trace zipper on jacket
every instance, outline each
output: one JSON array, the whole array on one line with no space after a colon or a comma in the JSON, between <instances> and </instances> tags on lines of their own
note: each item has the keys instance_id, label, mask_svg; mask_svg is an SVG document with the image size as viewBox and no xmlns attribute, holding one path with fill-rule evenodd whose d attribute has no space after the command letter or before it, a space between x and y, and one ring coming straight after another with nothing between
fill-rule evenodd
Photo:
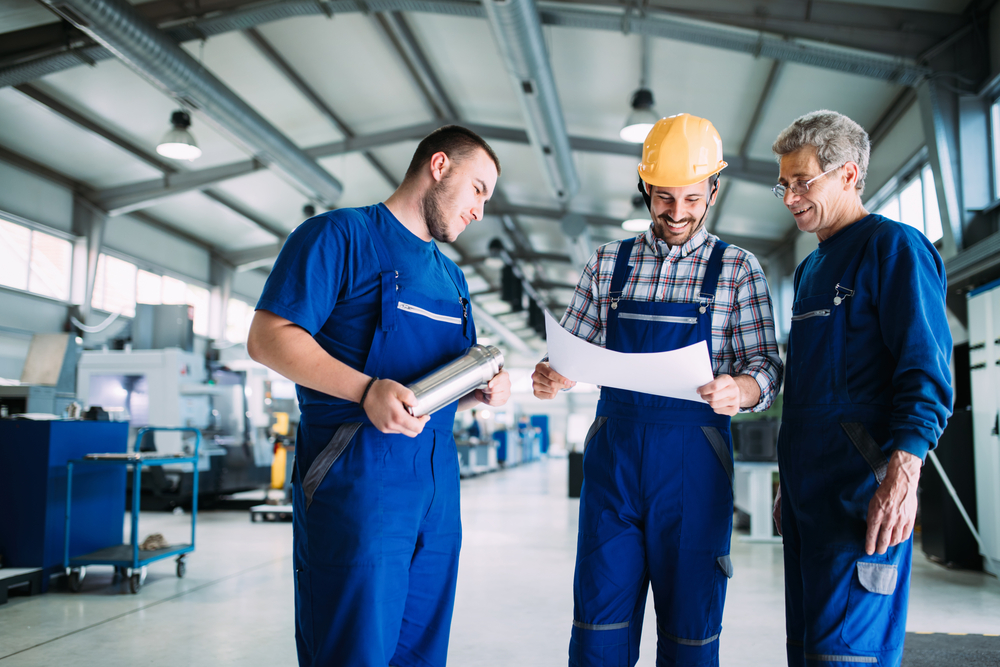
<instances>
[{"instance_id":1,"label":"zipper on jacket","mask_svg":"<svg viewBox=\"0 0 1000 667\"><path fill-rule=\"evenodd\" d=\"M699 318L695 317L650 315L646 314L626 313L621 313L617 316L621 319L625 319L646 321L667 323L684 324L697 324Z\"/></svg>"},{"instance_id":2,"label":"zipper on jacket","mask_svg":"<svg viewBox=\"0 0 1000 667\"><path fill-rule=\"evenodd\" d=\"M793 315L791 319L793 322L807 319L815 317L826 317L830 315L831 311L830 309L821 309L804 313L797 315Z\"/></svg>"},{"instance_id":3,"label":"zipper on jacket","mask_svg":"<svg viewBox=\"0 0 1000 667\"><path fill-rule=\"evenodd\" d=\"M419 315L438 321L454 324L463 324L464 314L463 318L453 317L439 314L402 302L398 302L398 309L407 312Z\"/></svg>"}]
</instances>

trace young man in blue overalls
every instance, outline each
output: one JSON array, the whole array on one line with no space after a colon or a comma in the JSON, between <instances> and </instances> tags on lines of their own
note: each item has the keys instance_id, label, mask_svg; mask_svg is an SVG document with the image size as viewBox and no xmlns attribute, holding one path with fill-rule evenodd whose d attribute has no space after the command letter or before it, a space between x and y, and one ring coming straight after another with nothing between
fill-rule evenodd
<instances>
[{"instance_id":1,"label":"young man in blue overalls","mask_svg":"<svg viewBox=\"0 0 1000 667\"><path fill-rule=\"evenodd\" d=\"M781 484L774 515L783 537L785 572L787 653L789 666L900 665L903 650L917 487L922 461L940 437L952 407L950 360L952 345L945 304L946 280L943 262L933 245L919 230L867 212L861 202L870 149L868 135L855 121L833 111L817 111L797 119L779 135L772 148L780 161L779 184L773 189L793 215L799 230L816 234L820 246L797 267L791 331L788 344L782 420L778 447Z\"/></svg>"},{"instance_id":2,"label":"young man in blue overalls","mask_svg":"<svg viewBox=\"0 0 1000 667\"><path fill-rule=\"evenodd\" d=\"M488 385L428 417L414 418L405 409L417 403L405 385L458 356L476 342L466 281L461 270L439 250L435 242L452 242L472 221L481 219L499 174L499 160L484 140L465 128L450 126L435 131L419 144L402 185L381 205L331 211L306 221L289 236L265 285L247 341L250 356L296 382L302 416L297 434L293 517L297 650L301 667L431 667L445 666L461 539L458 456L452 433L455 412L481 402L501 406L510 395L508 373L500 372Z\"/></svg>"},{"instance_id":3,"label":"young man in blue overalls","mask_svg":"<svg viewBox=\"0 0 1000 667\"><path fill-rule=\"evenodd\" d=\"M727 582L732 573L729 551L733 512L730 416L742 409L766 410L779 388L782 368L775 339L770 299L762 270L752 254L723 242L704 229L704 221L718 191L718 174L724 167L721 138L708 120L683 114L658 121L645 140L638 185L651 212L652 226L640 236L600 247L586 267L562 323L574 335L613 350L629 353L670 351L701 341L708 342L716 380L699 389L704 404L605 387L586 444L574 592L575 604L569 662L573 666L630 667L636 663L647 591L652 584L657 621L657 665L717 665L722 614ZM544 400L575 384L542 361L533 374L533 393Z\"/></svg>"}]
</instances>

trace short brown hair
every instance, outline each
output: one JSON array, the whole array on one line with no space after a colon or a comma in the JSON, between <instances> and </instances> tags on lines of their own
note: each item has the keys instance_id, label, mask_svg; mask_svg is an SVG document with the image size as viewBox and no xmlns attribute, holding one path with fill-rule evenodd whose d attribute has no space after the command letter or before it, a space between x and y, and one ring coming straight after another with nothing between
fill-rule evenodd
<instances>
[{"instance_id":1,"label":"short brown hair","mask_svg":"<svg viewBox=\"0 0 1000 667\"><path fill-rule=\"evenodd\" d=\"M404 178L408 179L416 175L423 166L428 163L433 155L439 152L445 153L452 162L460 162L469 157L477 150L484 150L495 164L499 176L501 168L499 159L493 150L484 139L474 132L464 127L456 125L446 125L435 130L421 140L412 158Z\"/></svg>"}]
</instances>

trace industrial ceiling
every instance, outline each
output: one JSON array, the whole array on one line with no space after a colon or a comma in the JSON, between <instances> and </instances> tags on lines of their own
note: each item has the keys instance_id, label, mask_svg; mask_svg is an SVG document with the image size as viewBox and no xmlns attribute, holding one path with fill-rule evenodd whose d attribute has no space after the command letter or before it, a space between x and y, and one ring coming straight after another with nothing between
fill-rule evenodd
<instances>
[{"instance_id":1,"label":"industrial ceiling","mask_svg":"<svg viewBox=\"0 0 1000 667\"><path fill-rule=\"evenodd\" d=\"M82 198L114 217L125 216L184 238L240 270L267 271L286 234L302 221L304 204L325 208L366 205L385 199L402 178L418 139L437 126L457 121L481 133L498 152L504 171L484 221L471 225L447 252L464 267L483 323L526 354L542 348L539 337L500 298L499 268L487 261L490 241L499 237L531 293L557 316L569 301L584 256L604 242L629 235L619 225L632 209L639 147L617 138L643 76L661 116L689 112L712 120L723 139L728 168L708 228L768 261L793 247L797 234L791 218L769 190L777 172L769 147L777 133L797 116L819 108L834 108L863 124L878 145L915 99L912 86L932 74L925 63L934 50L964 35L993 3L958 0L755 0L547 1L511 0L156 0L131 4L116 0L1 0L0 5L0 159L71 184ZM154 151L177 108L189 109L202 156L193 162L164 159ZM878 158L895 169L912 156L912 146Z\"/></svg>"}]
</instances>

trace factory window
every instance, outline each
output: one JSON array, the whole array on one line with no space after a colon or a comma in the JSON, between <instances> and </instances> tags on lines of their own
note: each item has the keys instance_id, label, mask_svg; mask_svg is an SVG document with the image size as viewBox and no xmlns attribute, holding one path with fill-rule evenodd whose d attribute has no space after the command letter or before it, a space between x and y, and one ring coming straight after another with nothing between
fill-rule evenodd
<instances>
[{"instance_id":1,"label":"factory window","mask_svg":"<svg viewBox=\"0 0 1000 667\"><path fill-rule=\"evenodd\" d=\"M905 181L901 189L884 202L875 212L886 217L914 227L926 235L930 241L937 242L943 235L942 225L932 170L929 164L926 164Z\"/></svg>"},{"instance_id":2,"label":"factory window","mask_svg":"<svg viewBox=\"0 0 1000 667\"><path fill-rule=\"evenodd\" d=\"M65 301L69 300L73 249L70 241L0 219L0 284Z\"/></svg>"},{"instance_id":3,"label":"factory window","mask_svg":"<svg viewBox=\"0 0 1000 667\"><path fill-rule=\"evenodd\" d=\"M98 259L97 270L91 305L94 308L131 317L135 316L136 294L136 281L137 267L132 263L104 254L100 254Z\"/></svg>"},{"instance_id":4,"label":"factory window","mask_svg":"<svg viewBox=\"0 0 1000 667\"><path fill-rule=\"evenodd\" d=\"M208 336L209 332L210 291L204 288L194 285L186 284L187 298L186 302L194 307L194 318L193 329L195 334L204 336Z\"/></svg>"},{"instance_id":5,"label":"factory window","mask_svg":"<svg viewBox=\"0 0 1000 667\"><path fill-rule=\"evenodd\" d=\"M188 305L194 307L194 334L208 336L210 295L209 290L169 276L163 276L139 269L136 276L136 302L145 304Z\"/></svg>"},{"instance_id":6,"label":"factory window","mask_svg":"<svg viewBox=\"0 0 1000 667\"><path fill-rule=\"evenodd\" d=\"M143 270L139 270L137 274L136 287L136 299L137 303L159 305L163 303L162 296L162 276Z\"/></svg>"},{"instance_id":7,"label":"factory window","mask_svg":"<svg viewBox=\"0 0 1000 667\"><path fill-rule=\"evenodd\" d=\"M228 303L227 309L226 330L226 340L233 342L245 342L247 339L248 332L254 313L254 307L241 300L231 298Z\"/></svg>"}]
</instances>

